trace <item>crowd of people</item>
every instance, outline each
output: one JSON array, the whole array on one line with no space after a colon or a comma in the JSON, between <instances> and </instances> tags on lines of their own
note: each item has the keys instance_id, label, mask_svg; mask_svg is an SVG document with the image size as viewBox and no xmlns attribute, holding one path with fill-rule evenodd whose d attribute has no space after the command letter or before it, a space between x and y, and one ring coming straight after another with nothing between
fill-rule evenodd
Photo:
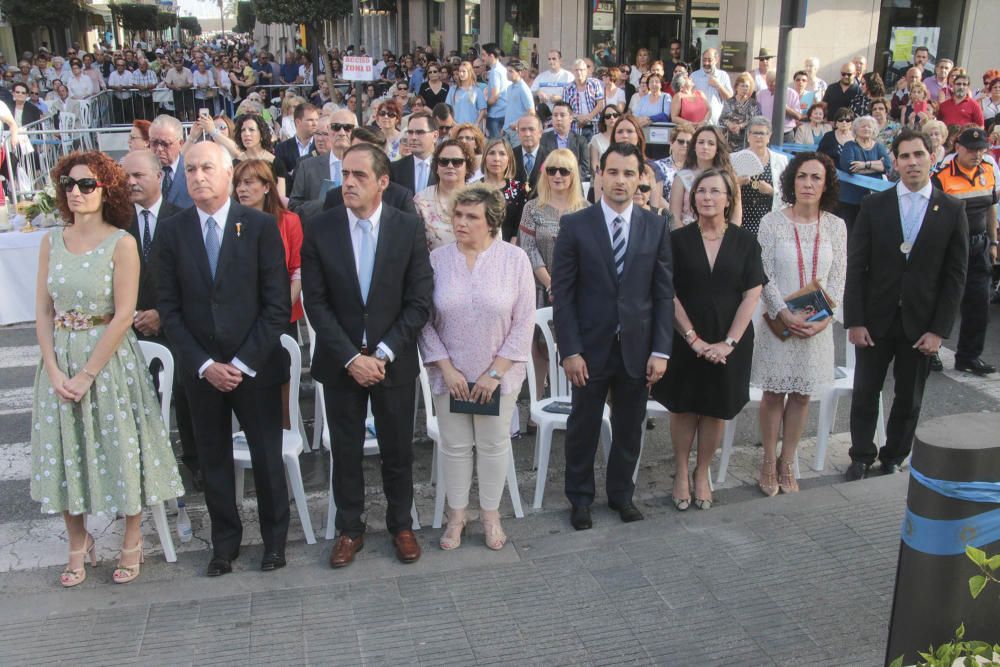
<instances>
[{"instance_id":1,"label":"crowd of people","mask_svg":"<svg viewBox=\"0 0 1000 667\"><path fill-rule=\"evenodd\" d=\"M834 379L833 319L841 320L857 350L848 480L866 476L877 457L883 473L896 473L910 451L926 378L961 309L956 369L982 375L996 372L983 358L997 240L997 165L989 155L993 119L974 113L1000 95L1000 71L980 94L970 90L968 75L939 68L922 84L918 64L899 102L858 59L841 67L841 80L829 85L817 77L817 59L808 59L788 93L784 138L799 143L791 157L774 148L770 118L776 84L769 53L759 53L757 70L729 77L710 48L697 68L682 62L678 41L667 64L640 49L634 64L599 68L584 57L565 70L555 49L541 73L489 43L468 59L421 49L398 59L387 50L375 68L385 87L368 86L361 116L302 61L293 81L294 57L267 79L285 87L278 114L268 113L258 78L230 77L233 103L133 119L128 154L120 165L102 153L72 153L51 174L65 225L43 241L37 291L37 332L42 354L34 396L31 494L47 513L63 512L71 542L63 586L82 583L93 540L83 527L83 512L127 515L117 582L138 577L142 555L140 507L182 494L178 469L156 409L154 385L135 340L162 341L178 360L174 396L182 455L193 489L204 491L213 530L209 577L230 572L242 538L232 466L230 412L240 421L251 452L267 571L283 567L290 509L281 460L281 430L288 427L288 362L278 340L306 316L317 336L310 374L322 384L331 432L337 537L329 565L344 568L364 545L365 486L361 464L369 403L376 422L389 527L399 561L414 562L421 549L410 527L415 380L426 365L438 423L448 521L439 546L458 549L467 523L474 468L486 547L500 550L507 541L498 512L512 439L522 430L515 404L531 363L542 393L550 351L535 327L535 309L551 307L559 358L574 392L567 426L565 483L574 529L590 529L600 422L609 398L613 436L606 478L607 503L626 523L644 518L632 498L649 396L668 408L676 470L671 499L678 510L713 506L709 467L727 422L747 406L751 384L762 389L760 490L767 496L798 491L793 464L812 398ZM884 448L874 446L879 396L892 360L896 387ZM204 45L177 52L173 71L202 70L225 54ZM668 156L653 160L646 144L649 124L672 121ZM852 200L846 187L855 174L896 183ZM802 311L792 299L806 294L826 307Z\"/></svg>"}]
</instances>

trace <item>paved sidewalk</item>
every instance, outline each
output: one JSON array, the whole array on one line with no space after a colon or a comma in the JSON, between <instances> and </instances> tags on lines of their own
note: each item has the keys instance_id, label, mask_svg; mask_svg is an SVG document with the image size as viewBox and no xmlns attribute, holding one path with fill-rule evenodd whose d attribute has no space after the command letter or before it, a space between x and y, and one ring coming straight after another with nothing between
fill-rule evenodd
<instances>
[{"instance_id":1,"label":"paved sidewalk","mask_svg":"<svg viewBox=\"0 0 1000 667\"><path fill-rule=\"evenodd\" d=\"M647 521L624 525L605 507L595 507L595 530L573 533L563 512L536 513L521 521L505 520L515 537L501 553L485 549L478 525L459 550L448 554L437 549L438 530L420 531L425 556L413 566L395 562L386 533L374 532L356 564L334 573L325 566L331 543L289 545L289 568L269 575L258 572L260 547L246 547L233 574L212 581L202 576L205 553L184 554L176 565L148 559L140 580L126 587L108 584L113 562L104 561L77 590L57 589L58 567L0 574L0 654L5 665L66 663L168 665L208 664L353 665L451 664L876 665L883 659L907 475L817 486L794 496L728 502L709 511L677 512L662 498L644 501Z\"/></svg>"}]
</instances>

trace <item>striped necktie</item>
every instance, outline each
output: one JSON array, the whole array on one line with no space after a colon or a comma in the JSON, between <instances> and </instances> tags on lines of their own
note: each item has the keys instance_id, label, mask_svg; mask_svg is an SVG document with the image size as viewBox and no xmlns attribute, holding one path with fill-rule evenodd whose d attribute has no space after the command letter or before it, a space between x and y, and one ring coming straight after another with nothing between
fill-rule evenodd
<instances>
[{"instance_id":1,"label":"striped necktie","mask_svg":"<svg viewBox=\"0 0 1000 667\"><path fill-rule=\"evenodd\" d=\"M624 263L626 251L626 240L624 230L624 217L618 216L613 220L612 227L612 246L616 270L619 281L621 281L624 269Z\"/></svg>"}]
</instances>

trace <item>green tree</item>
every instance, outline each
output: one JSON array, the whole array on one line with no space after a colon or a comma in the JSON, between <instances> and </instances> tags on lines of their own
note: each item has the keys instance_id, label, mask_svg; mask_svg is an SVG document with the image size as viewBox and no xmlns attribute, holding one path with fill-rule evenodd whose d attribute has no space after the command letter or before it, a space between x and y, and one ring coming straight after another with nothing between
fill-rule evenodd
<instances>
[{"instance_id":1,"label":"green tree","mask_svg":"<svg viewBox=\"0 0 1000 667\"><path fill-rule=\"evenodd\" d=\"M293 3L286 0L252 0L257 20L266 24L305 24L307 41L315 64L321 56L326 63L326 71L332 71L327 47L323 39L323 23L352 14L352 4L350 0L297 0Z\"/></svg>"},{"instance_id":2,"label":"green tree","mask_svg":"<svg viewBox=\"0 0 1000 667\"><path fill-rule=\"evenodd\" d=\"M0 0L0 7L6 20L13 26L43 26L47 25L58 26L64 25L82 11L78 0Z\"/></svg>"},{"instance_id":3,"label":"green tree","mask_svg":"<svg viewBox=\"0 0 1000 667\"><path fill-rule=\"evenodd\" d=\"M235 30L239 33L252 33L254 29L256 21L255 11L253 2L248 1L240 1L237 8L236 17L237 21Z\"/></svg>"},{"instance_id":4,"label":"green tree","mask_svg":"<svg viewBox=\"0 0 1000 667\"><path fill-rule=\"evenodd\" d=\"M180 18L178 23L180 28L181 29L188 32L192 36L197 36L202 33L202 29L197 18L192 16L186 16Z\"/></svg>"},{"instance_id":5,"label":"green tree","mask_svg":"<svg viewBox=\"0 0 1000 667\"><path fill-rule=\"evenodd\" d=\"M146 5L135 3L114 3L110 5L113 18L127 32L139 32L144 30L151 31L159 30L158 8L154 5Z\"/></svg>"}]
</instances>

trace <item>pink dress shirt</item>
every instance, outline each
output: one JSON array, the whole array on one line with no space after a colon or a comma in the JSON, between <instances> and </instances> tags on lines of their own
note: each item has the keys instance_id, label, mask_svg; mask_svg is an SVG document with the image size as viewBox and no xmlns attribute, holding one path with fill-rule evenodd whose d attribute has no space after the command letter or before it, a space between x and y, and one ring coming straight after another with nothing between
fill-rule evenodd
<instances>
[{"instance_id":1,"label":"pink dress shirt","mask_svg":"<svg viewBox=\"0 0 1000 667\"><path fill-rule=\"evenodd\" d=\"M530 361L530 347L534 330L535 282L529 259L523 250L497 238L487 250L480 254L470 272L465 258L454 242L436 249L429 254L434 276L433 311L418 340L423 362L427 367L432 393L436 395L449 393L441 371L434 362L446 359L470 382L474 382L490 368L495 357L500 356L516 363L502 376L500 387L501 395L519 391L526 377L525 363Z\"/></svg>"}]
</instances>

